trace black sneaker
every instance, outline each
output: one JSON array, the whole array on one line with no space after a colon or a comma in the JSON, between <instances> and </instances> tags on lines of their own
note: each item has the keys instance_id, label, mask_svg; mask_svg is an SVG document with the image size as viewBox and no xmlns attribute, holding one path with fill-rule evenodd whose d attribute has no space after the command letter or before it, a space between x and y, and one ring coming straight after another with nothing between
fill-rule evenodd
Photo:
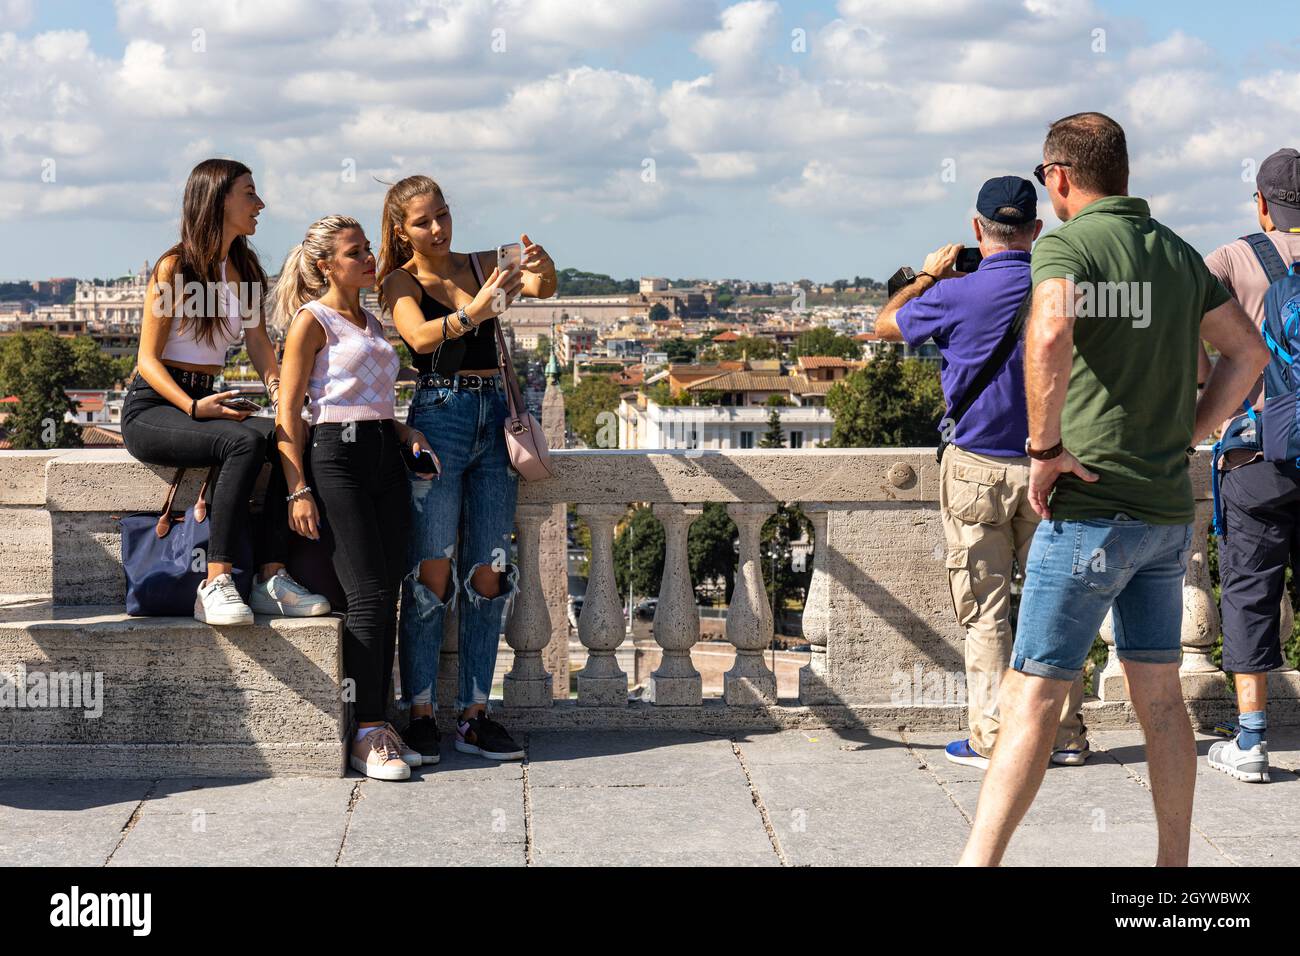
<instances>
[{"instance_id":1,"label":"black sneaker","mask_svg":"<svg viewBox=\"0 0 1300 956\"><path fill-rule=\"evenodd\" d=\"M458 722L456 749L464 753L477 754L489 759L502 760L522 759L525 755L524 750L515 743L502 726L484 715L472 718L466 722Z\"/></svg>"},{"instance_id":2,"label":"black sneaker","mask_svg":"<svg viewBox=\"0 0 1300 956\"><path fill-rule=\"evenodd\" d=\"M434 718L429 716L420 716L411 719L406 730L402 735L402 739L423 757L423 765L434 765L440 761L440 735Z\"/></svg>"}]
</instances>

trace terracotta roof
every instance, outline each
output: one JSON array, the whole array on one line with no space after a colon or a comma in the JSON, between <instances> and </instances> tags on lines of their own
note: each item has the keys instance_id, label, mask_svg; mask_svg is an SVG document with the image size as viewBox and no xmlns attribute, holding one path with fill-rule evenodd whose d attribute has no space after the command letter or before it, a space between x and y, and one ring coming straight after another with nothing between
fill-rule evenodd
<instances>
[{"instance_id":1,"label":"terracotta roof","mask_svg":"<svg viewBox=\"0 0 1300 956\"><path fill-rule=\"evenodd\" d=\"M733 342L738 341L740 337L734 332L729 330L713 337L712 341L716 343L725 342Z\"/></svg>"},{"instance_id":2,"label":"terracotta roof","mask_svg":"<svg viewBox=\"0 0 1300 956\"><path fill-rule=\"evenodd\" d=\"M120 432L111 431L94 425L83 426L81 434L83 445L88 448L99 447L124 447L124 441Z\"/></svg>"},{"instance_id":3,"label":"terracotta roof","mask_svg":"<svg viewBox=\"0 0 1300 956\"><path fill-rule=\"evenodd\" d=\"M813 355L811 356L801 356L797 359L799 367L807 369L828 368L860 368L863 362L847 360L840 357Z\"/></svg>"},{"instance_id":4,"label":"terracotta roof","mask_svg":"<svg viewBox=\"0 0 1300 956\"><path fill-rule=\"evenodd\" d=\"M794 377L774 373L739 371L731 371L686 385L684 390L695 391L715 390L726 391L790 391L794 383Z\"/></svg>"}]
</instances>

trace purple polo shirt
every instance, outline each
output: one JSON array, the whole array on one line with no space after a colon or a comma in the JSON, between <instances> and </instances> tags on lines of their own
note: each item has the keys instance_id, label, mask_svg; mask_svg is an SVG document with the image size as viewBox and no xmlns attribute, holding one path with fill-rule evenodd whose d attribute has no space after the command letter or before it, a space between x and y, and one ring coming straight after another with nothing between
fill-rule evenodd
<instances>
[{"instance_id":1,"label":"purple polo shirt","mask_svg":"<svg viewBox=\"0 0 1300 956\"><path fill-rule=\"evenodd\" d=\"M973 274L939 281L920 296L907 302L895 315L898 326L907 343L915 349L932 337L941 355L940 378L948 409L962 399L977 373L1002 338L1030 288L1030 252L1004 251L985 258ZM964 415L952 437L952 442L964 450L981 454L1008 457L1024 456L1027 428L1022 339L1003 368Z\"/></svg>"}]
</instances>

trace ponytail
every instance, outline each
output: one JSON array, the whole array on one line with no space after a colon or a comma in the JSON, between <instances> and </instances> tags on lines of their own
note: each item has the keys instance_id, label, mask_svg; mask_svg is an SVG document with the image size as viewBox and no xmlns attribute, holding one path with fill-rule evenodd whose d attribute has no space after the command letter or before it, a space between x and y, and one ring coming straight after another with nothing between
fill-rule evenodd
<instances>
[{"instance_id":1,"label":"ponytail","mask_svg":"<svg viewBox=\"0 0 1300 956\"><path fill-rule=\"evenodd\" d=\"M329 281L319 267L320 260L328 260L333 256L338 234L346 229L362 227L356 219L341 215L331 215L318 220L310 226L303 241L292 248L286 258L274 287L273 324L278 329L287 329L293 318L305 303L318 298L329 289Z\"/></svg>"}]
</instances>

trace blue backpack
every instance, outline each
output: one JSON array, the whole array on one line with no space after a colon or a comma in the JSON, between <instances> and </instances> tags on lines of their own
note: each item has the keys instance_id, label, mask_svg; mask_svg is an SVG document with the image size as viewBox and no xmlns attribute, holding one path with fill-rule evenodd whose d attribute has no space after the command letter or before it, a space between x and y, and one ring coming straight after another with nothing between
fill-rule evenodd
<instances>
[{"instance_id":1,"label":"blue backpack","mask_svg":"<svg viewBox=\"0 0 1300 956\"><path fill-rule=\"evenodd\" d=\"M1264 459L1275 463L1300 462L1300 371L1295 368L1300 359L1300 274L1296 274L1296 264L1286 266L1273 243L1262 232L1242 237L1251 246L1270 284L1265 297L1262 335L1271 353L1271 361L1264 371L1264 404L1258 411L1245 401L1244 413L1231 421L1214 447L1211 477L1215 533L1222 537L1224 533L1220 502L1220 459L1224 453L1239 447L1261 452Z\"/></svg>"}]
</instances>

